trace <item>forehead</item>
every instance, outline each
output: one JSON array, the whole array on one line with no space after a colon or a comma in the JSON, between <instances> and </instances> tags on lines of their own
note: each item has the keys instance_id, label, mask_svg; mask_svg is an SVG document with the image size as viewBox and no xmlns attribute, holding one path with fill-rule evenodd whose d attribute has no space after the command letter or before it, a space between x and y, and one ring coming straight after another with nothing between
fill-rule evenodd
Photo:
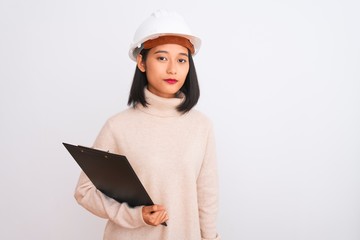
<instances>
[{"instance_id":1,"label":"forehead","mask_svg":"<svg viewBox=\"0 0 360 240\"><path fill-rule=\"evenodd\" d=\"M150 49L149 53L154 53L152 54L159 52L159 51L171 54L188 54L188 50L186 47L176 44L164 44L156 46L151 49Z\"/></svg>"}]
</instances>

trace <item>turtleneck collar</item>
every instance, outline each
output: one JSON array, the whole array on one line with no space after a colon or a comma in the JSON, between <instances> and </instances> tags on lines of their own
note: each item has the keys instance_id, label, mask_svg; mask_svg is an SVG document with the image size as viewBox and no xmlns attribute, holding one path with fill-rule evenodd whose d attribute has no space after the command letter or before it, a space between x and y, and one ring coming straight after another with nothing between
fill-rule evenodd
<instances>
[{"instance_id":1,"label":"turtleneck collar","mask_svg":"<svg viewBox=\"0 0 360 240\"><path fill-rule=\"evenodd\" d=\"M166 98L160 97L152 93L145 87L144 90L145 98L148 104L147 107L143 107L139 102L136 106L136 108L143 112L156 116L163 117L170 117L179 116L183 114L177 110L177 106L181 104L185 97L182 93L176 98Z\"/></svg>"}]
</instances>

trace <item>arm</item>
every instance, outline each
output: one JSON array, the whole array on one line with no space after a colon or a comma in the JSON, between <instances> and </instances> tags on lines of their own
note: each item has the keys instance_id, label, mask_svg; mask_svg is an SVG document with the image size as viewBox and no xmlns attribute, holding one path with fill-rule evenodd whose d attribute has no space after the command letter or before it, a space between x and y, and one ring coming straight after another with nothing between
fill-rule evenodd
<instances>
[{"instance_id":1,"label":"arm","mask_svg":"<svg viewBox=\"0 0 360 240\"><path fill-rule=\"evenodd\" d=\"M203 162L197 181L197 191L201 232L202 240L221 240L217 233L216 226L216 221L218 209L218 175L217 170L216 155L214 133L212 127L211 128L208 137L206 149Z\"/></svg>"},{"instance_id":2,"label":"arm","mask_svg":"<svg viewBox=\"0 0 360 240\"><path fill-rule=\"evenodd\" d=\"M106 196L95 187L86 175L82 171L75 191L75 197L78 203L86 209L97 216L108 219L120 226L127 228L135 228L146 225L142 216L142 207L131 208L125 203L120 203L113 199ZM112 134L110 122L108 121L101 130L94 144L94 148L106 150L113 152L117 152L115 140Z\"/></svg>"},{"instance_id":3,"label":"arm","mask_svg":"<svg viewBox=\"0 0 360 240\"><path fill-rule=\"evenodd\" d=\"M79 179L75 192L75 198L80 205L92 213L99 217L108 219L112 221L118 225L127 228L134 228L144 226L147 224L143 221L142 214L142 207L131 208L125 203L120 203L113 199L108 197L98 190L96 188L84 173L82 172Z\"/></svg>"}]
</instances>

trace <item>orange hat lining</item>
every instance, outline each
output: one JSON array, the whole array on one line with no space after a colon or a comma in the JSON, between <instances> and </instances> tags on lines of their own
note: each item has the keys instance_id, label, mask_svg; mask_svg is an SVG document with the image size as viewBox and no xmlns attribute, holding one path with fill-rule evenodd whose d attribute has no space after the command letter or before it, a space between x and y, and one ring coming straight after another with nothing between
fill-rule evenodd
<instances>
[{"instance_id":1,"label":"orange hat lining","mask_svg":"<svg viewBox=\"0 0 360 240\"><path fill-rule=\"evenodd\" d=\"M194 54L195 50L193 45L190 41L189 39L183 37L175 36L160 36L160 37L153 39L148 40L142 44L144 49L149 49L159 45L168 44L177 44L182 46L185 47L190 50L191 54Z\"/></svg>"}]
</instances>

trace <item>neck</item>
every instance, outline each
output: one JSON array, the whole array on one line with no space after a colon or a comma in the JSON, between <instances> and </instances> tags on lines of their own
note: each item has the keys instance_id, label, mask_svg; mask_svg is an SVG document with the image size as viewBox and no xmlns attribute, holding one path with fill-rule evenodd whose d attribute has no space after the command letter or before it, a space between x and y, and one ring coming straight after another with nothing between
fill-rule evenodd
<instances>
[{"instance_id":1,"label":"neck","mask_svg":"<svg viewBox=\"0 0 360 240\"><path fill-rule=\"evenodd\" d=\"M146 102L149 104L145 107L144 107L140 104L136 104L136 108L144 112L155 116L164 117L170 117L179 116L183 114L177 110L177 107L181 104L184 99L184 95L180 93L178 97L170 98L164 98L156 95L152 93L146 88L145 87L144 91Z\"/></svg>"}]
</instances>

